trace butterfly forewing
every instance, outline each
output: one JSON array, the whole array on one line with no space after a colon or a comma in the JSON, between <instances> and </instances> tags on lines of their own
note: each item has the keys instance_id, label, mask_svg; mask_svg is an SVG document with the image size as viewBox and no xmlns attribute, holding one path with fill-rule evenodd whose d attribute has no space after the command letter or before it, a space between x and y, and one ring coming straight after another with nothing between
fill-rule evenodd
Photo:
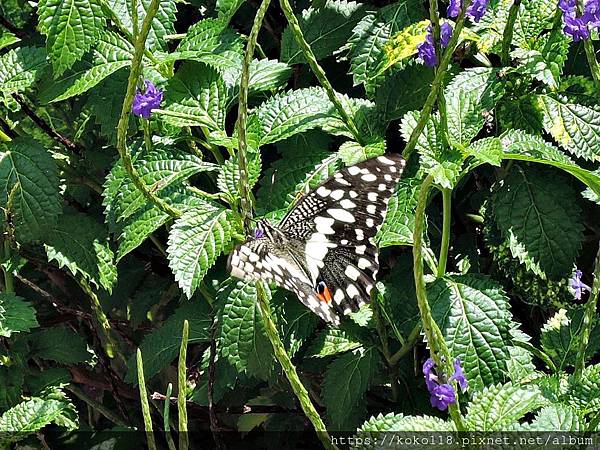
<instances>
[{"instance_id":1,"label":"butterfly forewing","mask_svg":"<svg viewBox=\"0 0 600 450\"><path fill-rule=\"evenodd\" d=\"M374 242L374 238L383 222L388 202L399 179L405 163L401 156L387 156L374 158L344 169L299 200L271 234L257 239L251 239L234 250L230 258L230 269L233 276L249 279L262 279L295 292L303 303L324 319L335 323L339 321L338 315L356 311L363 303L368 302L379 266L377 249ZM329 301L323 301L314 290L319 283L324 283L331 295Z\"/></svg>"}]
</instances>

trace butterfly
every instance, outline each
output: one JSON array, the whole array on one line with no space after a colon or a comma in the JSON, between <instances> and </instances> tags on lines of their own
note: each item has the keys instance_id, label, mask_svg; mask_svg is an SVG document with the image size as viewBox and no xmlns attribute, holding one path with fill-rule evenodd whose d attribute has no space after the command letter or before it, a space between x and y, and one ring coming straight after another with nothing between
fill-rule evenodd
<instances>
[{"instance_id":1,"label":"butterfly","mask_svg":"<svg viewBox=\"0 0 600 450\"><path fill-rule=\"evenodd\" d=\"M405 165L404 159L398 155L387 155L373 158L343 169L316 188L301 197L293 207L276 226L264 219L259 220L253 236L235 248L228 258L228 269L232 276L249 281L262 280L294 292L302 303L327 322L339 325L341 316L357 311L361 305L369 301L379 267L378 252L374 239L384 220L389 200L395 189Z\"/></svg>"}]
</instances>

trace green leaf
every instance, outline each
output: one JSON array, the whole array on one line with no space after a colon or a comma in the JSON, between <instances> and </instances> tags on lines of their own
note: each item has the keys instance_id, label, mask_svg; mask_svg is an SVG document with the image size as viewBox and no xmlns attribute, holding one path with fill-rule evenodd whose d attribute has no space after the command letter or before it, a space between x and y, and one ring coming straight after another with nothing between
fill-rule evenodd
<instances>
[{"instance_id":1,"label":"green leaf","mask_svg":"<svg viewBox=\"0 0 600 450\"><path fill-rule=\"evenodd\" d=\"M309 338L313 336L316 329L320 321L317 315L307 308L297 299L296 295L284 290L277 290L273 297L272 303L273 309L277 315L277 324L280 336L290 356L293 357Z\"/></svg>"},{"instance_id":2,"label":"green leaf","mask_svg":"<svg viewBox=\"0 0 600 450\"><path fill-rule=\"evenodd\" d=\"M80 69L68 74L68 78L64 79L50 101L55 102L64 100L87 91L115 72L122 68L130 66L133 55L133 47L124 39L113 32L107 31L98 36L98 41L93 50L91 63L86 64L82 64Z\"/></svg>"},{"instance_id":3,"label":"green leaf","mask_svg":"<svg viewBox=\"0 0 600 450\"><path fill-rule=\"evenodd\" d=\"M195 298L183 303L161 326L145 336L140 346L143 361L145 380L152 378L171 363L178 356L181 343L183 324L184 320L188 320L189 326L189 344L208 342L211 338L211 331L212 321L210 309L205 301ZM134 353L128 360L127 365L129 369L125 379L127 383L137 384L137 370Z\"/></svg>"},{"instance_id":4,"label":"green leaf","mask_svg":"<svg viewBox=\"0 0 600 450\"><path fill-rule=\"evenodd\" d=\"M551 89L556 90L560 83L561 74L568 55L570 40L562 33L550 33L549 35L543 36L536 42L534 49L527 49L519 48L512 52L511 56L519 61L518 71L524 75L528 75L550 87Z\"/></svg>"},{"instance_id":5,"label":"green leaf","mask_svg":"<svg viewBox=\"0 0 600 450\"><path fill-rule=\"evenodd\" d=\"M0 50L1 50L12 45L12 44L16 43L20 41L20 39L14 35L14 34L3 28L4 29L0 29Z\"/></svg>"},{"instance_id":6,"label":"green leaf","mask_svg":"<svg viewBox=\"0 0 600 450\"><path fill-rule=\"evenodd\" d=\"M554 432L563 431L586 431L586 423L580 412L567 405L558 404L545 407L540 410L531 424L525 427L525 431L550 431Z\"/></svg>"},{"instance_id":7,"label":"green leaf","mask_svg":"<svg viewBox=\"0 0 600 450\"><path fill-rule=\"evenodd\" d=\"M448 125L448 137L452 141L466 147L479 132L485 123L484 111L490 112L494 109L497 99L501 97L502 89L497 77L497 70L488 68L472 68L463 71L455 77L445 90Z\"/></svg>"},{"instance_id":8,"label":"green leaf","mask_svg":"<svg viewBox=\"0 0 600 450\"><path fill-rule=\"evenodd\" d=\"M307 352L307 356L321 358L347 352L355 349L361 346L362 344L356 340L345 331L341 329L331 328L327 328L320 333L312 342Z\"/></svg>"},{"instance_id":9,"label":"green leaf","mask_svg":"<svg viewBox=\"0 0 600 450\"><path fill-rule=\"evenodd\" d=\"M600 160L600 107L594 106L587 106L571 103L561 97L555 97L551 95L539 95L537 99L537 107L543 114L543 121L544 129L566 150L579 157L590 160Z\"/></svg>"},{"instance_id":10,"label":"green leaf","mask_svg":"<svg viewBox=\"0 0 600 450\"><path fill-rule=\"evenodd\" d=\"M67 267L73 275L80 274L98 287L102 287L110 293L117 278L117 271L112 250L109 245L107 231L105 227L83 213L66 213L61 216L60 221L45 241L46 253L49 261L56 261L60 267Z\"/></svg>"},{"instance_id":11,"label":"green leaf","mask_svg":"<svg viewBox=\"0 0 600 450\"><path fill-rule=\"evenodd\" d=\"M219 346L222 356L227 358L230 363L235 366L239 373L245 372L252 376L263 379L267 379L273 369L273 358L272 347L267 337L258 303L257 290L254 282L239 281L230 278L216 296L221 306L219 310L218 321Z\"/></svg>"},{"instance_id":12,"label":"green leaf","mask_svg":"<svg viewBox=\"0 0 600 450\"><path fill-rule=\"evenodd\" d=\"M174 77L170 79L167 86L164 110L172 114L160 112L160 117L165 121L173 125L181 127L186 126L200 126L207 127L209 131L218 130L225 132L225 118L228 93L223 80L215 70L205 65L190 61L183 64L179 69Z\"/></svg>"},{"instance_id":13,"label":"green leaf","mask_svg":"<svg viewBox=\"0 0 600 450\"><path fill-rule=\"evenodd\" d=\"M586 415L592 413L597 413L600 409L600 363L584 367L581 378L578 382L572 379L565 396L568 403L576 408L582 414Z\"/></svg>"},{"instance_id":14,"label":"green leaf","mask_svg":"<svg viewBox=\"0 0 600 450\"><path fill-rule=\"evenodd\" d=\"M494 385L486 387L481 391L474 393L473 399L469 405L466 421L467 430L482 432L504 430L515 423L526 414L542 406L544 400L538 387L530 385L526 386L515 385L508 383L503 385Z\"/></svg>"},{"instance_id":15,"label":"green leaf","mask_svg":"<svg viewBox=\"0 0 600 450\"><path fill-rule=\"evenodd\" d=\"M519 259L527 268L543 278L559 279L570 273L583 239L583 220L581 211L576 202L576 195L568 181L559 176L555 172L544 168L513 166L513 169L493 196L493 210L497 225L505 239L509 239L509 245L513 256Z\"/></svg>"},{"instance_id":16,"label":"green leaf","mask_svg":"<svg viewBox=\"0 0 600 450\"><path fill-rule=\"evenodd\" d=\"M0 366L0 382L3 388L0 391L0 409L4 411L19 403L22 399L22 394L24 383L24 375L25 371L20 365L19 368L13 367Z\"/></svg>"},{"instance_id":17,"label":"green leaf","mask_svg":"<svg viewBox=\"0 0 600 450\"><path fill-rule=\"evenodd\" d=\"M399 183L397 189L390 199L387 210L384 222L376 238L379 247L382 248L399 245L412 245L413 241L413 234L415 222L415 213L421 180L414 178L402 178Z\"/></svg>"},{"instance_id":18,"label":"green leaf","mask_svg":"<svg viewBox=\"0 0 600 450\"><path fill-rule=\"evenodd\" d=\"M29 336L29 340L31 348L31 354L36 357L47 360L50 360L65 364L77 364L88 360L93 356L87 349L87 344L81 336L69 328L63 327L54 327L42 330Z\"/></svg>"},{"instance_id":19,"label":"green leaf","mask_svg":"<svg viewBox=\"0 0 600 450\"><path fill-rule=\"evenodd\" d=\"M378 351L374 348L365 349L359 348L341 356L328 366L323 383L322 392L322 399L327 409L327 416L335 429L346 430L359 424L365 412L364 397L367 390L371 385L381 362Z\"/></svg>"},{"instance_id":20,"label":"green leaf","mask_svg":"<svg viewBox=\"0 0 600 450\"><path fill-rule=\"evenodd\" d=\"M351 62L350 70L353 76L354 85L367 82L372 75L382 55L383 50L386 44L391 37L409 25L424 18L425 14L422 3L414 0L402 0L381 8L378 12L366 15L354 28L348 41L349 55Z\"/></svg>"},{"instance_id":21,"label":"green leaf","mask_svg":"<svg viewBox=\"0 0 600 450\"><path fill-rule=\"evenodd\" d=\"M18 441L52 423L70 430L74 430L79 426L78 421L77 412L74 406L62 391L55 389L44 394L42 398L38 397L33 397L23 402L4 412L0 418L0 429L3 433L2 439L6 441Z\"/></svg>"},{"instance_id":22,"label":"green leaf","mask_svg":"<svg viewBox=\"0 0 600 450\"><path fill-rule=\"evenodd\" d=\"M158 10L152 22L146 43L146 47L151 50L167 50L167 44L163 36L176 32L174 26L176 10L176 0L160 0ZM132 2L128 0L106 0L109 6L127 30L132 31L133 27ZM141 29L142 23L146 16L149 7L152 0L140 0L136 2L138 11L138 29Z\"/></svg>"},{"instance_id":23,"label":"green leaf","mask_svg":"<svg viewBox=\"0 0 600 450\"><path fill-rule=\"evenodd\" d=\"M88 51L95 42L105 25L105 20L100 1L96 0L40 0L38 5L39 25L40 31L47 36L46 47L56 75L60 75L68 69Z\"/></svg>"},{"instance_id":24,"label":"green leaf","mask_svg":"<svg viewBox=\"0 0 600 450\"><path fill-rule=\"evenodd\" d=\"M0 56L0 92L5 96L22 91L33 85L40 76L42 71L46 64L46 53L43 48L35 47L21 47L10 51Z\"/></svg>"},{"instance_id":25,"label":"green leaf","mask_svg":"<svg viewBox=\"0 0 600 450\"><path fill-rule=\"evenodd\" d=\"M434 431L438 432L451 431L455 431L453 423L442 419L438 417L426 416L406 416L402 414L390 413L384 415L380 413L378 416L373 416L360 427L358 431L358 437L362 438L366 441L367 437L383 439L380 433L409 431L413 432ZM368 446L358 448L373 448Z\"/></svg>"},{"instance_id":26,"label":"green leaf","mask_svg":"<svg viewBox=\"0 0 600 450\"><path fill-rule=\"evenodd\" d=\"M230 244L232 224L229 210L214 206L190 209L175 221L169 236L167 252L170 266L180 287L188 297L192 296L209 269L215 262L217 258Z\"/></svg>"},{"instance_id":27,"label":"green leaf","mask_svg":"<svg viewBox=\"0 0 600 450\"><path fill-rule=\"evenodd\" d=\"M128 73L126 70L119 70L100 82L94 89L90 91L86 105L90 110L92 115L95 119L95 123L100 126L100 135L104 138L111 144L116 146L116 133L115 133L122 108L123 100L121 97L115 95L115 92L126 92ZM130 124L134 120L130 118Z\"/></svg>"},{"instance_id":28,"label":"green leaf","mask_svg":"<svg viewBox=\"0 0 600 450\"><path fill-rule=\"evenodd\" d=\"M216 0L216 6L218 13L219 18L223 18L227 23L233 16L244 2L244 0Z\"/></svg>"},{"instance_id":29,"label":"green leaf","mask_svg":"<svg viewBox=\"0 0 600 450\"><path fill-rule=\"evenodd\" d=\"M327 0L323 7L316 9L311 7L303 11L298 21L304 37L311 48L317 60L330 56L348 41L353 28L365 13L365 5L354 1L336 0ZM281 60L291 65L307 62L295 39L289 24L284 31L281 43Z\"/></svg>"},{"instance_id":30,"label":"green leaf","mask_svg":"<svg viewBox=\"0 0 600 450\"><path fill-rule=\"evenodd\" d=\"M474 165L489 164L500 167L502 161L505 157L502 142L499 138L492 137L490 138L484 138L476 141L469 145L465 150L465 155L473 157L474 161Z\"/></svg>"},{"instance_id":31,"label":"green leaf","mask_svg":"<svg viewBox=\"0 0 600 450\"><path fill-rule=\"evenodd\" d=\"M61 210L61 198L59 192L58 170L50 153L39 143L31 138L19 137L10 142L0 144L0 205L11 214L17 237L20 242L27 242L39 240L48 234L56 223Z\"/></svg>"},{"instance_id":32,"label":"green leaf","mask_svg":"<svg viewBox=\"0 0 600 450\"><path fill-rule=\"evenodd\" d=\"M0 336L10 338L13 333L25 332L38 326L35 310L31 305L22 298L12 293L0 292Z\"/></svg>"},{"instance_id":33,"label":"green leaf","mask_svg":"<svg viewBox=\"0 0 600 450\"><path fill-rule=\"evenodd\" d=\"M445 337L449 349L453 357L459 357L471 388L477 389L505 379L506 361L509 357L507 350L510 340L509 332L510 318L508 299L500 286L484 276L475 274L446 276L435 281L427 289L433 315Z\"/></svg>"},{"instance_id":34,"label":"green leaf","mask_svg":"<svg viewBox=\"0 0 600 450\"><path fill-rule=\"evenodd\" d=\"M239 190L240 180L238 158L235 156L228 159L221 167L217 180L217 185L220 191L226 193L232 198L239 198ZM257 182L261 171L261 162L260 153L250 153L247 155L248 169L248 189L252 190L252 189Z\"/></svg>"},{"instance_id":35,"label":"green leaf","mask_svg":"<svg viewBox=\"0 0 600 450\"><path fill-rule=\"evenodd\" d=\"M384 140L366 144L364 146L354 141L347 141L342 144L339 149L338 152L343 163L347 166L358 164L358 163L374 157L383 155L385 152L385 142Z\"/></svg>"}]
</instances>

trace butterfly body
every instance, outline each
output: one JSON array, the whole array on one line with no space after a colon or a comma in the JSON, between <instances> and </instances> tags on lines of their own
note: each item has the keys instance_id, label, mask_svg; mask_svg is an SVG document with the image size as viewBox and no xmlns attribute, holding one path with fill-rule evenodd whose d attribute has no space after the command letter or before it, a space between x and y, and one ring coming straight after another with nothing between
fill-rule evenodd
<instances>
[{"instance_id":1,"label":"butterfly body","mask_svg":"<svg viewBox=\"0 0 600 450\"><path fill-rule=\"evenodd\" d=\"M379 266L377 249L374 238L384 219L388 201L394 190L405 164L401 156L389 155L374 158L344 169L300 199L277 226L265 220L259 222L254 236L236 248L229 257L228 266L232 275L245 280L264 280L294 292L305 305L326 321L339 324L340 316L356 310L369 300Z\"/></svg>"}]
</instances>

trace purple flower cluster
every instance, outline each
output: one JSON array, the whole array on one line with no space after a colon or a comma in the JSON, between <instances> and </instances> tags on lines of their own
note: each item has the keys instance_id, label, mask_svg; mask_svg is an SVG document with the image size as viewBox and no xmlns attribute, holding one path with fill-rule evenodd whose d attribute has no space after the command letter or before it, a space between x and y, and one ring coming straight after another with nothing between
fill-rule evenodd
<instances>
[{"instance_id":1,"label":"purple flower cluster","mask_svg":"<svg viewBox=\"0 0 600 450\"><path fill-rule=\"evenodd\" d=\"M435 363L430 357L423 365L423 370L426 384L431 396L430 400L432 406L437 408L442 411L447 409L448 405L452 404L456 402L456 394L450 382L455 380L463 392L466 390L468 384L458 358L454 362L454 373L446 383L440 383L440 377L443 382L444 376L439 377L434 373Z\"/></svg>"},{"instance_id":2,"label":"purple flower cluster","mask_svg":"<svg viewBox=\"0 0 600 450\"><path fill-rule=\"evenodd\" d=\"M431 26L429 26L427 30L428 32L423 43L419 44L417 48L418 52L418 57L423 63L429 67L434 67L437 65L438 61L435 48L433 35ZM442 48L446 48L452 36L453 30L451 24L446 22L440 26L440 44Z\"/></svg>"},{"instance_id":3,"label":"purple flower cluster","mask_svg":"<svg viewBox=\"0 0 600 450\"><path fill-rule=\"evenodd\" d=\"M583 293L590 291L590 287L581 281L582 274L582 270L576 270L571 280L571 288L573 291L575 299L581 300Z\"/></svg>"},{"instance_id":4,"label":"purple flower cluster","mask_svg":"<svg viewBox=\"0 0 600 450\"><path fill-rule=\"evenodd\" d=\"M578 15L577 4L577 0L559 0L558 7L562 11L563 15L564 26L563 30L565 34L571 36L574 42L590 39L590 27L596 28L600 28L600 0L587 0L584 7L584 11L582 15Z\"/></svg>"},{"instance_id":5,"label":"purple flower cluster","mask_svg":"<svg viewBox=\"0 0 600 450\"><path fill-rule=\"evenodd\" d=\"M489 2L489 0L473 0L469 6L467 10L466 15L474 20L475 22L479 22L485 13ZM447 11L448 17L455 18L459 15L462 8L462 0L450 0L450 3L448 7Z\"/></svg>"},{"instance_id":6,"label":"purple flower cluster","mask_svg":"<svg viewBox=\"0 0 600 450\"><path fill-rule=\"evenodd\" d=\"M163 98L163 91L157 89L155 85L150 80L145 80L145 89L143 93L139 89L135 95L133 100L132 109L133 114L148 119L150 116L153 109L159 108Z\"/></svg>"}]
</instances>

